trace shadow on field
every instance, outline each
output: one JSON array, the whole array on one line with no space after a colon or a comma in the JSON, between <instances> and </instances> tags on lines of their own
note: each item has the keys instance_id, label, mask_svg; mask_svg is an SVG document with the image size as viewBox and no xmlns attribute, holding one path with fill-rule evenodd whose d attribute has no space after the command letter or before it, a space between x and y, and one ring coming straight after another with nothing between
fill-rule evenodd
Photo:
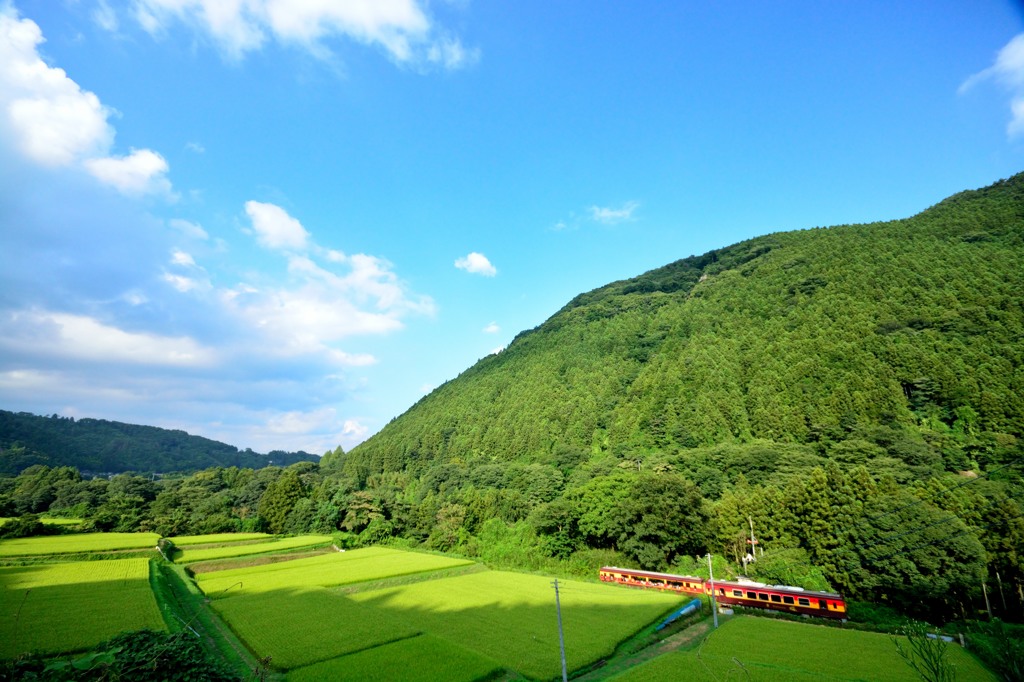
<instances>
[{"instance_id":1,"label":"shadow on field","mask_svg":"<svg viewBox=\"0 0 1024 682\"><path fill-rule=\"evenodd\" d=\"M56 576L51 566L15 567L19 575L13 577L9 566L0 570L0 658L11 658L24 653L61 653L85 650L121 632L145 628L164 629L164 623L150 587L148 576L134 578L114 577L106 580L78 581L61 584L41 584L43 578Z\"/></svg>"},{"instance_id":2,"label":"shadow on field","mask_svg":"<svg viewBox=\"0 0 1024 682\"><path fill-rule=\"evenodd\" d=\"M279 669L289 669L361 651L424 633L498 662L530 678L546 679L560 676L559 631L554 591L549 578L491 571L345 595L321 588L277 590L253 595L226 596L211 603L258 657L272 656L271 665ZM684 600L668 595L572 581L561 583L561 610L568 670L577 670L609 656L618 644L680 605Z\"/></svg>"}]
</instances>

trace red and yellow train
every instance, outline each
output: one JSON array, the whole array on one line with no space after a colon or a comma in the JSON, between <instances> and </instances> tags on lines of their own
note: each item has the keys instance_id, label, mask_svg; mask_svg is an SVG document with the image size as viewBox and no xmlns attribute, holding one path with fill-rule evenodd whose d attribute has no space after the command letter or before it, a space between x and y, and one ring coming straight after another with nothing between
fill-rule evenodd
<instances>
[{"instance_id":1,"label":"red and yellow train","mask_svg":"<svg viewBox=\"0 0 1024 682\"><path fill-rule=\"evenodd\" d=\"M691 594L714 595L717 602L723 604L768 609L819 617L846 619L846 603L842 596L836 593L812 591L797 587L768 585L747 581L712 581L696 577L603 566L600 570L600 580L632 586Z\"/></svg>"}]
</instances>

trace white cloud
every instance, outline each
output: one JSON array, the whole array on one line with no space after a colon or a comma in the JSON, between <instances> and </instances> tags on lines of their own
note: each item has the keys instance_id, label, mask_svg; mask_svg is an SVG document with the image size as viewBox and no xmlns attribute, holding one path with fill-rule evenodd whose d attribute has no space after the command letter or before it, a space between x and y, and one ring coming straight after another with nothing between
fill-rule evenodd
<instances>
[{"instance_id":1,"label":"white cloud","mask_svg":"<svg viewBox=\"0 0 1024 682\"><path fill-rule=\"evenodd\" d=\"M635 201L629 201L620 208L616 208L592 206L588 209L593 220L605 224L615 224L621 222L632 220L634 211L639 207L639 203Z\"/></svg>"},{"instance_id":2,"label":"white cloud","mask_svg":"<svg viewBox=\"0 0 1024 682\"><path fill-rule=\"evenodd\" d=\"M500 332L500 328L498 324L494 322L491 323L484 327L482 330L483 333L494 334Z\"/></svg>"},{"instance_id":3,"label":"white cloud","mask_svg":"<svg viewBox=\"0 0 1024 682\"><path fill-rule=\"evenodd\" d=\"M204 241L209 239L208 233L198 224L182 219L172 219L167 222L169 226L190 238Z\"/></svg>"},{"instance_id":4,"label":"white cloud","mask_svg":"<svg viewBox=\"0 0 1024 682\"><path fill-rule=\"evenodd\" d=\"M204 154L206 150L204 146L197 142L191 142L186 143L185 147L187 150L197 154Z\"/></svg>"},{"instance_id":5,"label":"white cloud","mask_svg":"<svg viewBox=\"0 0 1024 682\"><path fill-rule=\"evenodd\" d=\"M44 40L39 25L28 19L21 19L12 5L0 5L0 135L7 135L25 158L43 167L68 167L84 162L86 169L98 179L128 194L160 193L171 196L171 186L166 176L169 167L161 155L149 150L134 150L126 157L108 157L116 133L107 120L114 112L102 104L96 94L84 90L61 69L47 65L37 51Z\"/></svg>"},{"instance_id":6,"label":"white cloud","mask_svg":"<svg viewBox=\"0 0 1024 682\"><path fill-rule=\"evenodd\" d=\"M258 286L243 284L221 293L220 298L225 309L251 329L266 334L274 353L285 356L316 355L335 365L362 366L376 362L372 355L347 353L335 347L339 342L351 336L387 334L404 328L403 318L410 314L433 315L437 309L431 297L413 295L399 279L386 260L364 254L347 255L340 251L322 248L313 243L309 233L293 218L277 206L250 201L245 205L260 243L274 248L293 247L306 253L289 253L286 258L289 282Z\"/></svg>"},{"instance_id":7,"label":"white cloud","mask_svg":"<svg viewBox=\"0 0 1024 682\"><path fill-rule=\"evenodd\" d=\"M25 355L78 360L94 363L126 363L136 365L190 367L210 365L216 358L216 354L190 338L164 336L148 333L127 331L108 325L88 316L46 311L21 311L8 314L0 319L0 347L11 353Z\"/></svg>"},{"instance_id":8,"label":"white cloud","mask_svg":"<svg viewBox=\"0 0 1024 682\"><path fill-rule=\"evenodd\" d=\"M193 257L189 254L180 250L176 249L172 252L171 264L188 267L195 267L196 265Z\"/></svg>"},{"instance_id":9,"label":"white cloud","mask_svg":"<svg viewBox=\"0 0 1024 682\"><path fill-rule=\"evenodd\" d=\"M958 89L958 93L962 95L979 84L993 79L1011 94L1011 119L1007 127L1007 133L1011 138L1024 132L1024 32L1013 37L998 53L994 63L989 67L967 78Z\"/></svg>"},{"instance_id":10,"label":"white cloud","mask_svg":"<svg viewBox=\"0 0 1024 682\"><path fill-rule=\"evenodd\" d=\"M485 255L477 252L471 252L467 256L457 259L454 264L456 268L464 270L470 273L479 274L490 277L495 276L498 272Z\"/></svg>"},{"instance_id":11,"label":"white cloud","mask_svg":"<svg viewBox=\"0 0 1024 682\"><path fill-rule=\"evenodd\" d=\"M81 89L62 69L48 66L38 55L37 48L44 40L40 28L31 20L19 18L15 8L0 5L0 106L3 110L3 125L7 127L20 152L37 164L52 167L70 165L81 157L106 150L112 142L115 133L106 121L111 111L103 106L95 94Z\"/></svg>"},{"instance_id":12,"label":"white cloud","mask_svg":"<svg viewBox=\"0 0 1024 682\"><path fill-rule=\"evenodd\" d=\"M171 196L171 183L166 177L169 168L165 159L159 154L148 149L134 150L127 156L89 159L84 162L85 167L94 177L128 195L157 194Z\"/></svg>"},{"instance_id":13,"label":"white cloud","mask_svg":"<svg viewBox=\"0 0 1024 682\"><path fill-rule=\"evenodd\" d=\"M324 44L326 40L340 37L381 48L398 63L430 63L454 70L472 62L480 56L478 50L468 50L456 39L439 33L418 0L302 0L135 0L135 16L146 31L156 35L164 33L173 21L180 21L207 34L230 59L240 59L248 52L260 49L270 37L284 44L295 45L319 57L329 56L330 52Z\"/></svg>"},{"instance_id":14,"label":"white cloud","mask_svg":"<svg viewBox=\"0 0 1024 682\"><path fill-rule=\"evenodd\" d=\"M112 33L117 32L119 25L119 21L116 13L110 6L106 0L99 0L97 6L91 16L98 26L107 31Z\"/></svg>"},{"instance_id":15,"label":"white cloud","mask_svg":"<svg viewBox=\"0 0 1024 682\"><path fill-rule=\"evenodd\" d=\"M273 204L254 201L247 201L244 208L250 218L260 244L270 249L286 249L305 250L309 234L298 220L289 215L285 210Z\"/></svg>"}]
</instances>

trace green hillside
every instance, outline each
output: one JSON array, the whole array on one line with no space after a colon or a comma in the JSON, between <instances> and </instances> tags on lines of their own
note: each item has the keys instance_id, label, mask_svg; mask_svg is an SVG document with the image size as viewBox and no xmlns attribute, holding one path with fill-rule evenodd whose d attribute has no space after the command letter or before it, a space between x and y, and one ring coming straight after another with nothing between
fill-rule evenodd
<instances>
[{"instance_id":1,"label":"green hillside","mask_svg":"<svg viewBox=\"0 0 1024 682\"><path fill-rule=\"evenodd\" d=\"M605 456L626 460L692 459L687 454L706 446L762 440L789 445L817 444L812 450L797 448L785 452L872 460L877 471L923 466L956 470L1003 458L1024 427L1024 178L1020 175L986 189L958 194L907 220L773 234L695 257L580 295L538 328L520 334L504 352L486 358L428 396L351 453L346 464L354 471L422 470L449 459L548 462L560 467ZM867 443L884 448L888 458Z\"/></svg>"},{"instance_id":2,"label":"green hillside","mask_svg":"<svg viewBox=\"0 0 1024 682\"><path fill-rule=\"evenodd\" d=\"M0 410L0 474L16 474L29 466L44 465L52 467L71 466L85 472L119 473L129 471L162 473L196 470L214 466L259 468L272 465L284 466L299 461L317 461L318 457L303 452L295 453L275 452L264 455L180 431L97 419L76 419L56 416L46 417Z\"/></svg>"},{"instance_id":3,"label":"green hillside","mask_svg":"<svg viewBox=\"0 0 1024 682\"><path fill-rule=\"evenodd\" d=\"M1019 548L1024 540L1021 464L1024 428L1024 174L981 190L963 192L909 219L768 235L670 265L578 296L551 318L424 398L351 453L333 452L321 463L325 473L348 483L365 521L351 526L372 536L393 534L499 561L540 566L545 556L568 561L572 571L603 560L700 574L693 557L709 551L733 561L732 568L766 581L840 590L848 595L942 618L984 607L981 583L999 584L1002 612L1014 608L1024 576ZM766 556L753 566L742 566L753 525Z\"/></svg>"}]
</instances>

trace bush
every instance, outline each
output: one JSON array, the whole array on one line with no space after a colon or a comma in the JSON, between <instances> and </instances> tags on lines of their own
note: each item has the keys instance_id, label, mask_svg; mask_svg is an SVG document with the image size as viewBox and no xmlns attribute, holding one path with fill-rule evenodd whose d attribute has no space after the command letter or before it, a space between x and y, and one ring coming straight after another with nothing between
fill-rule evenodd
<instances>
[{"instance_id":1,"label":"bush","mask_svg":"<svg viewBox=\"0 0 1024 682\"><path fill-rule=\"evenodd\" d=\"M0 528L0 538L21 538L41 535L54 534L59 533L59 528L44 525L36 514L25 514L3 524Z\"/></svg>"},{"instance_id":2,"label":"bush","mask_svg":"<svg viewBox=\"0 0 1024 682\"><path fill-rule=\"evenodd\" d=\"M171 634L149 630L141 630L119 635L102 644L92 652L72 658L47 661L37 656L8 661L0 670L0 682L19 680L37 680L44 682L130 680L137 682L238 682L240 678L208 658L201 645L187 631Z\"/></svg>"}]
</instances>

